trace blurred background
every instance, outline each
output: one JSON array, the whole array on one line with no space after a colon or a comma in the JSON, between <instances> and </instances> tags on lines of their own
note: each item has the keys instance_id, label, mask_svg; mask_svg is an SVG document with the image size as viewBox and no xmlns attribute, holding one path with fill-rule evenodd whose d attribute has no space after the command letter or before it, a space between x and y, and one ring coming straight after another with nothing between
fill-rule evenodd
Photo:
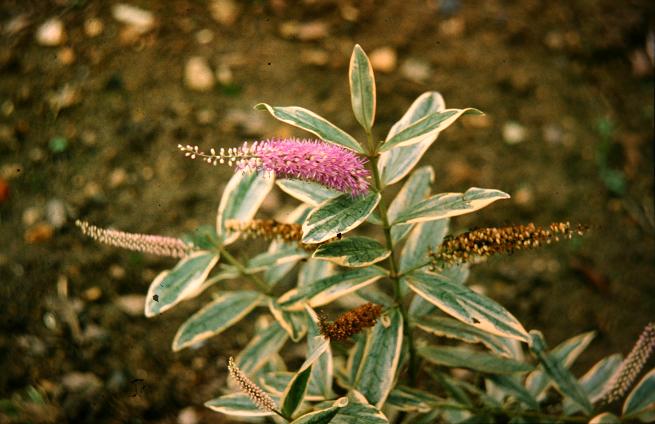
<instances>
[{"instance_id":1,"label":"blurred background","mask_svg":"<svg viewBox=\"0 0 655 424\"><path fill-rule=\"evenodd\" d=\"M470 283L507 307L528 329L541 328L551 346L584 331L596 330L597 338L573 368L579 373L608 353L626 352L655 311L653 173L653 105L654 3L649 1L428 0L366 1L336 0L166 0L101 1L97 0L2 0L0 8L0 422L229 422L201 405L218 394L225 381L225 361L252 337L252 324L245 323L195 349L174 353L169 349L177 327L208 297L204 295L150 321L142 315L144 297L151 279L175 262L112 249L83 238L73 224L78 217L126 231L178 235L215 220L218 197L232 171L184 159L176 144L197 144L205 149L274 136L305 135L251 108L257 102L308 107L360 138L361 133L351 113L346 67L355 42L368 52L376 72L378 95L377 137L381 138L418 95L428 90L441 91L449 108L477 107L487 115L462 119L442 134L422 161L436 168L435 192L464 190L471 186L497 188L512 194L512 199L453 221L453 233L477 226L569 221L591 228L583 238L530 252L495 258L473 268ZM262 207L262 217L286 210L297 204L276 191Z\"/></svg>"}]
</instances>

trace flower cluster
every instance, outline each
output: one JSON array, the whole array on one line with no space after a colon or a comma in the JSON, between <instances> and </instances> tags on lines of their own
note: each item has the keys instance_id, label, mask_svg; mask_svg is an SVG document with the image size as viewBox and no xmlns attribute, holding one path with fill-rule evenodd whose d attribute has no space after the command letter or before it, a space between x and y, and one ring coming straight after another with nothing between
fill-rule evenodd
<instances>
[{"instance_id":1,"label":"flower cluster","mask_svg":"<svg viewBox=\"0 0 655 424\"><path fill-rule=\"evenodd\" d=\"M277 406L271 396L249 379L238 367L235 363L233 358L230 356L228 363L228 368L230 376L236 381L240 388L253 402L259 409L269 412L277 412Z\"/></svg>"},{"instance_id":2,"label":"flower cluster","mask_svg":"<svg viewBox=\"0 0 655 424\"><path fill-rule=\"evenodd\" d=\"M226 230L240 233L248 237L259 237L266 240L282 240L286 242L296 242L302 248L309 251L313 251L320 245L331 242L341 238L337 236L322 243L314 244L306 244L301 242L302 238L302 225L294 223L283 223L275 220L267 219L254 219L249 221L231 220L226 220L224 225Z\"/></svg>"},{"instance_id":3,"label":"flower cluster","mask_svg":"<svg viewBox=\"0 0 655 424\"><path fill-rule=\"evenodd\" d=\"M382 306L377 304L367 303L349 311L341 315L333 322L328 322L325 317L320 317L319 322L319 328L322 335L332 340L345 340L358 333L364 329L375 325L382 311Z\"/></svg>"},{"instance_id":4,"label":"flower cluster","mask_svg":"<svg viewBox=\"0 0 655 424\"><path fill-rule=\"evenodd\" d=\"M608 404L620 399L626 394L628 390L643 368L655 348L655 323L649 323L644 329L628 356L626 357L612 377L607 385L608 389L601 399L603 403Z\"/></svg>"},{"instance_id":5,"label":"flower cluster","mask_svg":"<svg viewBox=\"0 0 655 424\"><path fill-rule=\"evenodd\" d=\"M289 178L315 182L329 188L356 196L366 194L369 189L368 179L371 173L365 167L366 160L353 152L342 147L319 140L289 139L272 139L260 142L255 142L249 145L246 141L240 148L221 148L218 152L212 148L209 154L199 150L198 146L178 145L179 149L192 159L200 158L209 163L214 165L226 163L231 166L243 171L270 172L281 178Z\"/></svg>"},{"instance_id":6,"label":"flower cluster","mask_svg":"<svg viewBox=\"0 0 655 424\"><path fill-rule=\"evenodd\" d=\"M153 254L155 255L181 258L186 256L194 250L194 246L178 238L125 232L110 229L100 228L83 221L77 220L76 224L81 230L84 235L88 236L101 243L130 250Z\"/></svg>"},{"instance_id":7,"label":"flower cluster","mask_svg":"<svg viewBox=\"0 0 655 424\"><path fill-rule=\"evenodd\" d=\"M582 226L572 227L569 222L551 223L548 229L536 226L534 224L484 228L469 231L454 237L445 239L438 252L429 251L433 264L433 268L438 269L443 264L451 265L466 262L478 257L509 253L519 250L535 248L565 239L570 239L574 234L582 235L586 229Z\"/></svg>"}]
</instances>

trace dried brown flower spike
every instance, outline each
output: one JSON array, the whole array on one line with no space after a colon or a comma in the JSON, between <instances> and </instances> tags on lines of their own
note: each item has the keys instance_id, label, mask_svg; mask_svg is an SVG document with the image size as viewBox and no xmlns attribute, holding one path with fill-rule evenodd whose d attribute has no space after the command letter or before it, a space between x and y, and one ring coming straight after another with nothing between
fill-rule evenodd
<instances>
[{"instance_id":1,"label":"dried brown flower spike","mask_svg":"<svg viewBox=\"0 0 655 424\"><path fill-rule=\"evenodd\" d=\"M331 340L344 340L358 333L364 329L375 325L382 311L382 306L377 304L367 303L349 311L341 315L333 322L329 322L322 316L319 321L319 326L321 334Z\"/></svg>"},{"instance_id":2,"label":"dried brown flower spike","mask_svg":"<svg viewBox=\"0 0 655 424\"><path fill-rule=\"evenodd\" d=\"M240 388L253 402L258 408L264 411L278 413L277 406L274 401L270 396L247 377L238 367L235 363L233 357L230 357L228 363L228 368L230 376L236 381Z\"/></svg>"},{"instance_id":3,"label":"dried brown flower spike","mask_svg":"<svg viewBox=\"0 0 655 424\"><path fill-rule=\"evenodd\" d=\"M560 239L571 239L573 235L582 235L586 229L580 225L572 229L570 223L557 222L550 224L548 229L536 226L534 224L484 228L469 231L452 238L446 239L442 244L438 252L429 252L434 268L439 268L444 264L450 265L467 262L476 257L490 256L496 254L502 254L511 253L517 250L522 250L534 248L560 241Z\"/></svg>"},{"instance_id":4,"label":"dried brown flower spike","mask_svg":"<svg viewBox=\"0 0 655 424\"><path fill-rule=\"evenodd\" d=\"M225 220L225 227L228 231L239 232L248 237L259 237L266 240L282 240L286 242L297 242L301 248L311 251L315 250L320 244L306 244L301 242L302 238L302 225L294 223L284 223L269 219L254 219L249 221L229 220ZM327 241L325 243L340 239L340 235Z\"/></svg>"}]
</instances>

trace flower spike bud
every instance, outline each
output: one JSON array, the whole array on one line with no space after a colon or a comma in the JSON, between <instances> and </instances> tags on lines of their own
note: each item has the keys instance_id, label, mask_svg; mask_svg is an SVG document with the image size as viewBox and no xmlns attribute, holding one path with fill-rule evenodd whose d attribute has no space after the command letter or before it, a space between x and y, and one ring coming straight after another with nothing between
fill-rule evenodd
<instances>
[{"instance_id":1,"label":"flower spike bud","mask_svg":"<svg viewBox=\"0 0 655 424\"><path fill-rule=\"evenodd\" d=\"M180 150L193 159L197 157L205 159L211 163L227 161L228 165L234 165L239 171L264 172L270 172L281 178L289 178L315 182L335 190L357 196L366 194L369 189L368 181L371 173L365 168L366 159L342 147L319 140L311 140L291 138L285 139L270 139L265 141L245 142L238 148L219 149L219 154L214 148L208 153L199 150L197 146L177 146Z\"/></svg>"},{"instance_id":2,"label":"flower spike bud","mask_svg":"<svg viewBox=\"0 0 655 424\"><path fill-rule=\"evenodd\" d=\"M535 248L565 239L570 239L575 235L583 235L586 230L583 226L572 227L570 223L557 222L550 224L548 229L536 226L533 224L483 228L466 232L454 237L446 238L437 252L433 251L429 252L432 262L433 269L438 269L445 265L452 265L471 261L477 258L500 254L512 253L515 251Z\"/></svg>"},{"instance_id":3,"label":"flower spike bud","mask_svg":"<svg viewBox=\"0 0 655 424\"><path fill-rule=\"evenodd\" d=\"M83 221L77 220L76 224L84 234L101 243L134 251L138 251L155 255L162 256L181 258L186 256L194 250L194 246L185 242L179 238L124 232L110 229L100 228Z\"/></svg>"},{"instance_id":4,"label":"flower spike bud","mask_svg":"<svg viewBox=\"0 0 655 424\"><path fill-rule=\"evenodd\" d=\"M601 403L608 404L620 399L626 394L650 357L655 347L655 323L651 322L645 327L633 348L610 379L607 385L608 389L601 399Z\"/></svg>"},{"instance_id":5,"label":"flower spike bud","mask_svg":"<svg viewBox=\"0 0 655 424\"><path fill-rule=\"evenodd\" d=\"M249 379L238 367L235 363L233 357L230 357L228 363L228 368L230 376L234 379L240 388L253 402L258 408L264 411L279 413L277 410L277 406L271 396Z\"/></svg>"},{"instance_id":6,"label":"flower spike bud","mask_svg":"<svg viewBox=\"0 0 655 424\"><path fill-rule=\"evenodd\" d=\"M331 323L322 315L319 319L319 329L322 335L332 340L345 340L367 328L374 326L382 312L382 306L377 304L367 303L351 310L338 317L335 321Z\"/></svg>"}]
</instances>

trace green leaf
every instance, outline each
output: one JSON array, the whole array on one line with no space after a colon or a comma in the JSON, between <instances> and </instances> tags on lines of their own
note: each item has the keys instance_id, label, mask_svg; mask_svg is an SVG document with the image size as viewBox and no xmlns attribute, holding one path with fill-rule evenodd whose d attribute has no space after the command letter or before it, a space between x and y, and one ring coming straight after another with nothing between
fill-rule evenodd
<instances>
[{"instance_id":1,"label":"green leaf","mask_svg":"<svg viewBox=\"0 0 655 424\"><path fill-rule=\"evenodd\" d=\"M284 310L279 306L275 300L271 298L269 301L269 309L279 324L294 342L299 342L302 337L307 333L307 323L306 325L304 314L300 312Z\"/></svg>"},{"instance_id":2,"label":"green leaf","mask_svg":"<svg viewBox=\"0 0 655 424\"><path fill-rule=\"evenodd\" d=\"M257 332L255 336L237 356L236 362L241 371L248 375L254 375L269 360L271 356L279 351L288 339L287 334L277 321Z\"/></svg>"},{"instance_id":3,"label":"green leaf","mask_svg":"<svg viewBox=\"0 0 655 424\"><path fill-rule=\"evenodd\" d=\"M603 359L597 363L584 375L579 379L579 383L587 395L592 404L601 399L605 391L605 386L610 380L622 362L622 355L618 354L613 354ZM572 415L580 410L579 406L573 402L570 398L564 398L562 407L565 415Z\"/></svg>"},{"instance_id":4,"label":"green leaf","mask_svg":"<svg viewBox=\"0 0 655 424\"><path fill-rule=\"evenodd\" d=\"M255 105L255 109L262 110L266 110L274 117L279 120L312 133L324 141L342 146L358 153L366 153L355 139L347 133L322 117L304 108L295 106L283 107L274 107L264 103Z\"/></svg>"},{"instance_id":5,"label":"green leaf","mask_svg":"<svg viewBox=\"0 0 655 424\"><path fill-rule=\"evenodd\" d=\"M188 299L200 293L200 289L209 274L218 261L219 257L214 253L206 251L198 251L180 260L176 266L171 270L161 272L153 281L149 287L145 305L145 317L151 317L164 312L185 299Z\"/></svg>"},{"instance_id":6,"label":"green leaf","mask_svg":"<svg viewBox=\"0 0 655 424\"><path fill-rule=\"evenodd\" d=\"M225 228L225 222L230 219L244 221L248 221L252 219L263 201L272 188L275 180L272 176L259 173L236 172L229 181L222 195L217 214L216 229L219 238L223 239L223 245L227 245L236 241L239 235L236 231L228 234Z\"/></svg>"},{"instance_id":7,"label":"green leaf","mask_svg":"<svg viewBox=\"0 0 655 424\"><path fill-rule=\"evenodd\" d=\"M336 400L331 406L310 412L292 421L292 424L323 424L334 423L333 418L336 416L340 409L348 405L348 398L343 397Z\"/></svg>"},{"instance_id":8,"label":"green leaf","mask_svg":"<svg viewBox=\"0 0 655 424\"><path fill-rule=\"evenodd\" d=\"M586 414L590 414L593 409L585 392L575 378L565 366L553 354L546 352L546 347L545 342L541 333L535 330L531 330L530 333L531 340L529 345L531 350L540 362L544 370L552 380L556 388L564 395L569 397L581 407Z\"/></svg>"},{"instance_id":9,"label":"green leaf","mask_svg":"<svg viewBox=\"0 0 655 424\"><path fill-rule=\"evenodd\" d=\"M647 373L639 382L625 400L622 411L624 418L636 418L644 422L651 422L655 421L655 368Z\"/></svg>"},{"instance_id":10,"label":"green leaf","mask_svg":"<svg viewBox=\"0 0 655 424\"><path fill-rule=\"evenodd\" d=\"M431 113L419 119L413 123L386 140L379 150L381 152L387 151L395 147L407 146L422 142L426 136L442 131L453 123L461 116L467 114L479 115L484 113L476 109L470 107L465 109L448 109L441 111Z\"/></svg>"},{"instance_id":11,"label":"green leaf","mask_svg":"<svg viewBox=\"0 0 655 424\"><path fill-rule=\"evenodd\" d=\"M357 334L352 337L355 341L355 343L349 351L346 367L346 375L349 388L354 386L366 347L367 338L362 334Z\"/></svg>"},{"instance_id":12,"label":"green leaf","mask_svg":"<svg viewBox=\"0 0 655 424\"><path fill-rule=\"evenodd\" d=\"M313 366L308 389L309 393L319 393L325 398L329 398L333 397L332 385L333 383L333 359L330 345L328 345L316 362L316 366ZM305 311L307 317L308 329L307 349L311 352L315 351L320 347L319 344L323 342L320 336L320 330L318 324L319 319L315 312L306 304Z\"/></svg>"},{"instance_id":13,"label":"green leaf","mask_svg":"<svg viewBox=\"0 0 655 424\"><path fill-rule=\"evenodd\" d=\"M390 204L387 214L389 222L393 222L403 211L410 210L415 205L428 197L431 189L431 185L434 181L434 172L431 166L426 166L420 168L413 172L398 194ZM412 224L402 224L391 227L391 235L393 243L397 243L401 240L412 230Z\"/></svg>"},{"instance_id":14,"label":"green leaf","mask_svg":"<svg viewBox=\"0 0 655 424\"><path fill-rule=\"evenodd\" d=\"M361 47L357 43L353 50L350 62L349 73L350 88L352 108L356 119L365 130L369 132L373 125L375 119L376 105L376 89L373 69L367 56Z\"/></svg>"},{"instance_id":15,"label":"green leaf","mask_svg":"<svg viewBox=\"0 0 655 424\"><path fill-rule=\"evenodd\" d=\"M409 307L408 312L413 318L417 318L436 312L437 310L436 306L420 296L417 295L413 297ZM468 264L461 264L441 270L440 274L444 276L454 283L464 285L470 273ZM406 278L401 278L401 284L406 287Z\"/></svg>"},{"instance_id":16,"label":"green leaf","mask_svg":"<svg viewBox=\"0 0 655 424\"><path fill-rule=\"evenodd\" d=\"M595 332L587 332L571 338L561 343L552 350L550 354L554 360L562 364L562 367L569 368L577 358L589 345L595 336ZM549 385L550 381L542 366L538 366L526 379L526 387L533 395L539 399Z\"/></svg>"},{"instance_id":17,"label":"green leaf","mask_svg":"<svg viewBox=\"0 0 655 424\"><path fill-rule=\"evenodd\" d=\"M393 387L394 380L399 363L403 338L403 319L401 313L397 308L393 308L386 314L381 317L368 335L362 361L359 368L355 382L354 388L363 394L370 404L379 408L383 405Z\"/></svg>"},{"instance_id":18,"label":"green leaf","mask_svg":"<svg viewBox=\"0 0 655 424\"><path fill-rule=\"evenodd\" d=\"M376 281L386 275L386 270L373 266L371 267L353 269L340 274L330 276L317 281L312 284L299 287L282 296L278 301L281 306L288 309L292 306L302 301L308 302L313 307L325 305L340 297L357 290Z\"/></svg>"},{"instance_id":19,"label":"green leaf","mask_svg":"<svg viewBox=\"0 0 655 424\"><path fill-rule=\"evenodd\" d=\"M381 154L377 165L381 178L383 186L390 185L397 182L406 176L414 167L418 163L422 156L433 143L436 139L439 133L438 131L433 131L426 134L415 144L407 146L394 148ZM386 138L388 140L418 120L432 113L441 111L445 109L445 104L441 94L434 92L425 92L416 99L400 120L393 125Z\"/></svg>"},{"instance_id":20,"label":"green leaf","mask_svg":"<svg viewBox=\"0 0 655 424\"><path fill-rule=\"evenodd\" d=\"M512 396L523 403L530 408L534 410L539 410L539 403L518 381L510 376L498 375L493 375L488 377L488 382L496 386L506 394Z\"/></svg>"},{"instance_id":21,"label":"green leaf","mask_svg":"<svg viewBox=\"0 0 655 424\"><path fill-rule=\"evenodd\" d=\"M613 414L608 412L605 412L595 416L590 420L588 424L620 424L621 420Z\"/></svg>"},{"instance_id":22,"label":"green leaf","mask_svg":"<svg viewBox=\"0 0 655 424\"><path fill-rule=\"evenodd\" d=\"M308 286L319 280L334 274L335 267L332 263L320 260L316 260L309 258L302 266L298 274L298 287Z\"/></svg>"},{"instance_id":23,"label":"green leaf","mask_svg":"<svg viewBox=\"0 0 655 424\"><path fill-rule=\"evenodd\" d=\"M329 340L321 336L317 336L314 345L314 349L309 352L306 360L292 378L281 398L281 408L283 415L291 417L303 400L304 396L311 373L312 366L329 347Z\"/></svg>"},{"instance_id":24,"label":"green leaf","mask_svg":"<svg viewBox=\"0 0 655 424\"><path fill-rule=\"evenodd\" d=\"M428 264L428 254L429 250L438 247L442 242L448 231L449 225L449 218L419 223L412 231L402 250L399 267L402 274L419 266Z\"/></svg>"},{"instance_id":25,"label":"green leaf","mask_svg":"<svg viewBox=\"0 0 655 424\"><path fill-rule=\"evenodd\" d=\"M246 394L240 393L234 393L232 394L224 395L206 402L204 405L212 410L223 413L227 415L245 417L261 417L274 415L274 412L263 411L258 408ZM277 404L277 399L274 399Z\"/></svg>"},{"instance_id":26,"label":"green leaf","mask_svg":"<svg viewBox=\"0 0 655 424\"><path fill-rule=\"evenodd\" d=\"M211 337L220 333L243 318L259 304L265 298L260 293L252 291L235 291L233 292L224 292L218 297L194 314L178 329L173 342L173 351L177 351Z\"/></svg>"},{"instance_id":27,"label":"green leaf","mask_svg":"<svg viewBox=\"0 0 655 424\"><path fill-rule=\"evenodd\" d=\"M211 250L221 243L220 242L217 235L215 226L211 225L202 225L195 228L191 233L186 233L181 237L185 242L193 244L198 250Z\"/></svg>"},{"instance_id":28,"label":"green leaf","mask_svg":"<svg viewBox=\"0 0 655 424\"><path fill-rule=\"evenodd\" d=\"M355 390L353 390L348 393L348 403L346 406L339 410L338 414L330 422L330 424L349 424L353 423L364 424L384 424L388 423L388 419L386 417L380 410L369 404L363 394Z\"/></svg>"},{"instance_id":29,"label":"green leaf","mask_svg":"<svg viewBox=\"0 0 655 424\"><path fill-rule=\"evenodd\" d=\"M254 273L266 270L271 267L275 267L289 263L295 263L299 260L308 256L308 252L294 244L284 244L279 249L262 253L249 260L246 267L249 273Z\"/></svg>"},{"instance_id":30,"label":"green leaf","mask_svg":"<svg viewBox=\"0 0 655 424\"><path fill-rule=\"evenodd\" d=\"M528 372L533 369L533 365L517 361L513 359L499 357L485 352L481 352L462 347L444 346L423 346L417 348L418 354L430 362L440 365L459 368L467 368L485 373L504 374Z\"/></svg>"},{"instance_id":31,"label":"green leaf","mask_svg":"<svg viewBox=\"0 0 655 424\"><path fill-rule=\"evenodd\" d=\"M430 393L417 389L400 385L394 388L390 394L385 406L390 406L401 411L416 412L429 412L438 404L444 401L444 400Z\"/></svg>"},{"instance_id":32,"label":"green leaf","mask_svg":"<svg viewBox=\"0 0 655 424\"><path fill-rule=\"evenodd\" d=\"M377 241L368 237L358 236L354 236L324 244L319 246L317 250L313 253L312 257L319 259L324 259L345 267L364 267L378 262L388 257L391 252L387 250Z\"/></svg>"},{"instance_id":33,"label":"green leaf","mask_svg":"<svg viewBox=\"0 0 655 424\"><path fill-rule=\"evenodd\" d=\"M310 244L323 242L337 236L338 233L344 234L360 225L369 215L377 205L380 200L380 194L372 191L368 194L363 196L354 198L349 194L343 194L336 198L325 201L318 206L311 212L302 226L303 234L302 242Z\"/></svg>"},{"instance_id":34,"label":"green leaf","mask_svg":"<svg viewBox=\"0 0 655 424\"><path fill-rule=\"evenodd\" d=\"M465 323L487 332L524 341L529 340L529 336L516 318L500 305L491 299L475 292L466 286L456 283L440 274L417 271L408 275L406 279L407 283L411 289L446 313Z\"/></svg>"},{"instance_id":35,"label":"green leaf","mask_svg":"<svg viewBox=\"0 0 655 424\"><path fill-rule=\"evenodd\" d=\"M417 318L413 321L417 327L429 333L442 337L452 338L464 341L468 343L481 343L496 353L509 358L512 358L512 349L507 340L484 331L451 318L435 316L425 316Z\"/></svg>"},{"instance_id":36,"label":"green leaf","mask_svg":"<svg viewBox=\"0 0 655 424\"><path fill-rule=\"evenodd\" d=\"M415 223L440 219L471 213L485 207L498 200L511 198L508 194L499 190L491 189L486 189L473 187L468 189L465 193L443 193L434 195L400 214L392 225L396 225L406 223Z\"/></svg>"},{"instance_id":37,"label":"green leaf","mask_svg":"<svg viewBox=\"0 0 655 424\"><path fill-rule=\"evenodd\" d=\"M328 188L320 184L314 182L288 179L279 179L275 182L279 188L286 193L295 198L314 207L327 200L335 198L343 193Z\"/></svg>"}]
</instances>

